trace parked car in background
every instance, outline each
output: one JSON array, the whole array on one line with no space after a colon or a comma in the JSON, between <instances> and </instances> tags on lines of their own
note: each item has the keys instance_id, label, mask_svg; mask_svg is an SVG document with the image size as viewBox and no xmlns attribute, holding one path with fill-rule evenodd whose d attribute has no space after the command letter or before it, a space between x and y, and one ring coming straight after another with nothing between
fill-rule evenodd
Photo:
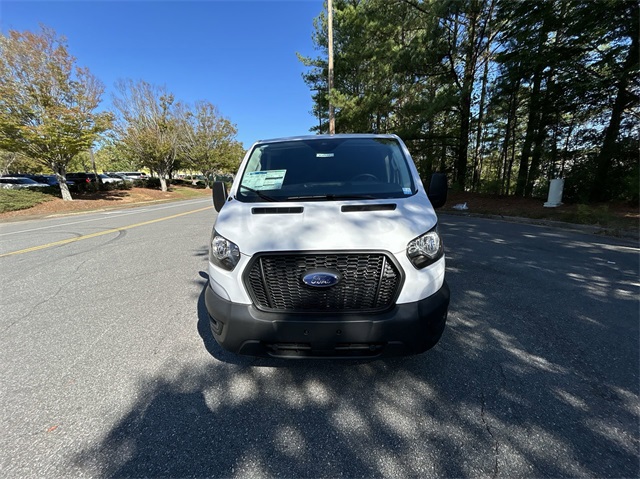
<instances>
[{"instance_id":1,"label":"parked car in background","mask_svg":"<svg viewBox=\"0 0 640 479\"><path fill-rule=\"evenodd\" d=\"M0 187L4 189L10 189L33 188L39 188L48 187L49 185L45 183L40 183L30 178L24 177L0 177Z\"/></svg>"},{"instance_id":2,"label":"parked car in background","mask_svg":"<svg viewBox=\"0 0 640 479\"><path fill-rule=\"evenodd\" d=\"M31 179L39 183L44 183L50 186L59 187L59 183L57 177L54 175L25 175L26 177ZM67 179L67 184L70 190L75 187L75 182L71 180Z\"/></svg>"},{"instance_id":3,"label":"parked car in background","mask_svg":"<svg viewBox=\"0 0 640 479\"><path fill-rule=\"evenodd\" d=\"M133 180L123 174L117 173L104 173L111 178L119 179L125 182L127 182L131 183Z\"/></svg>"},{"instance_id":4,"label":"parked car in background","mask_svg":"<svg viewBox=\"0 0 640 479\"><path fill-rule=\"evenodd\" d=\"M100 179L103 183L108 184L122 183L125 181L121 178L115 177L116 178L109 176L111 175L103 174L99 174Z\"/></svg>"},{"instance_id":5,"label":"parked car in background","mask_svg":"<svg viewBox=\"0 0 640 479\"><path fill-rule=\"evenodd\" d=\"M72 173L67 173L66 178L73 181L77 184L85 184L92 183L96 182L96 176L94 173L74 172L70 172Z\"/></svg>"},{"instance_id":6,"label":"parked car in background","mask_svg":"<svg viewBox=\"0 0 640 479\"><path fill-rule=\"evenodd\" d=\"M197 185L199 181L200 182L204 183L208 179L203 175L184 175L183 180L186 181L190 181L193 186Z\"/></svg>"},{"instance_id":7,"label":"parked car in background","mask_svg":"<svg viewBox=\"0 0 640 479\"><path fill-rule=\"evenodd\" d=\"M116 172L116 174L123 175L129 179L133 181L134 180L142 180L150 178L143 172Z\"/></svg>"},{"instance_id":8,"label":"parked car in background","mask_svg":"<svg viewBox=\"0 0 640 479\"><path fill-rule=\"evenodd\" d=\"M93 173L73 172L75 173L68 173L67 178L81 185L85 184L95 183L97 179L95 174ZM121 183L124 181L122 178L116 177L114 178L106 174L98 174L99 181L105 184L110 184Z\"/></svg>"}]
</instances>

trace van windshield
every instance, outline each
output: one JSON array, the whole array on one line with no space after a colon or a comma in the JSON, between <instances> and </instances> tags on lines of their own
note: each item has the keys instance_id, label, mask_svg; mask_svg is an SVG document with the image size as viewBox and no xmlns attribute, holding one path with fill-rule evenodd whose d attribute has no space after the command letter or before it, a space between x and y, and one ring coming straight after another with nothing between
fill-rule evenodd
<instances>
[{"instance_id":1,"label":"van windshield","mask_svg":"<svg viewBox=\"0 0 640 479\"><path fill-rule=\"evenodd\" d=\"M262 143L254 147L242 175L236 198L241 201L320 201L350 199L368 199L401 198L415 194L416 190L407 161L397 140L382 138L320 138Z\"/></svg>"}]
</instances>

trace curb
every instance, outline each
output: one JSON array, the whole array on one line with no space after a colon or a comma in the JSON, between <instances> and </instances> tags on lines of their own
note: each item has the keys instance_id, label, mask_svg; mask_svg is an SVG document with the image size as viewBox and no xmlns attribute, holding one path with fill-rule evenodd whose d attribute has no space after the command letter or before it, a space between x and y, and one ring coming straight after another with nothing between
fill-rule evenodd
<instances>
[{"instance_id":1,"label":"curb","mask_svg":"<svg viewBox=\"0 0 640 479\"><path fill-rule=\"evenodd\" d=\"M604 227L593 225L584 225L551 220L529 218L477 213L450 211L438 211L438 215L462 216L482 218L515 223L527 224L550 227L588 234L613 237L638 241L640 240L638 232L626 230L610 229Z\"/></svg>"},{"instance_id":2,"label":"curb","mask_svg":"<svg viewBox=\"0 0 640 479\"><path fill-rule=\"evenodd\" d=\"M59 218L85 215L86 214L98 213L120 209L133 209L133 208L146 206L152 204L177 202L178 201L186 201L198 198L176 199L171 198L167 199L149 200L146 201L131 203L124 205L114 205L113 207L92 209L92 210L71 211L63 213L24 215L4 218L0 218L0 224L2 224L33 220L37 220Z\"/></svg>"}]
</instances>

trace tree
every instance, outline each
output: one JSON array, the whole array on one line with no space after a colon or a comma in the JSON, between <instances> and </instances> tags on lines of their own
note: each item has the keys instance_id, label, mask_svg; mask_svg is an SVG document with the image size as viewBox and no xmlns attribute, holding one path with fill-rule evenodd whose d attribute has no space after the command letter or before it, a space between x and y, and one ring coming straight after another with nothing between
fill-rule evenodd
<instances>
[{"instance_id":1,"label":"tree","mask_svg":"<svg viewBox=\"0 0 640 479\"><path fill-rule=\"evenodd\" d=\"M639 66L638 1L632 0L454 0L334 0L335 79L331 100L337 106L336 127L339 132L394 132L406 141L424 180L435 167L450 174L458 188L475 190L532 197L543 194L548 180L560 175L566 178L565 191L575 200L633 199L638 197L638 105L640 86ZM320 54L317 58L299 58L310 69L302 76L312 92L313 110L320 119L327 118L327 26L325 13L315 19L313 39ZM321 121L315 131L326 131L325 123Z\"/></svg>"},{"instance_id":2,"label":"tree","mask_svg":"<svg viewBox=\"0 0 640 479\"><path fill-rule=\"evenodd\" d=\"M0 150L0 175L8 175L12 173L34 173L41 172L42 168L41 164L19 153L4 150Z\"/></svg>"},{"instance_id":3,"label":"tree","mask_svg":"<svg viewBox=\"0 0 640 479\"><path fill-rule=\"evenodd\" d=\"M438 146L443 160L448 154L449 147L456 147L454 169L459 187L465 188L474 87L477 83L479 67L491 42L488 37L496 0L481 0L426 2L408 0L392 2L380 0L342 1L335 2L335 88L331 99L337 108L336 119L337 129L342 132L398 132L418 150L418 160L424 157L423 177L430 175ZM315 94L315 112L326 106L326 65L323 59L299 58L311 70L303 76ZM321 51L326 49L326 20L323 14L316 18L314 40Z\"/></svg>"},{"instance_id":4,"label":"tree","mask_svg":"<svg viewBox=\"0 0 640 479\"><path fill-rule=\"evenodd\" d=\"M107 171L113 171L109 164L108 160L103 149L101 149L94 152L88 151L82 152L76 156L69 166L75 170L80 171L97 173ZM93 170L95 165L95 171Z\"/></svg>"},{"instance_id":5,"label":"tree","mask_svg":"<svg viewBox=\"0 0 640 479\"><path fill-rule=\"evenodd\" d=\"M607 200L607 187L609 182L609 173L612 168L616 154L616 144L619 134L625 110L638 106L638 95L633 93L629 87L635 81L637 88L640 61L639 36L639 6L636 0L624 3L624 19L622 35L630 37L630 44L627 49L626 58L617 74L615 88L615 100L612 107L609 122L606 128L601 149L596 159L596 173L591 188L590 196L592 200ZM637 165L637 153L635 159Z\"/></svg>"},{"instance_id":6,"label":"tree","mask_svg":"<svg viewBox=\"0 0 640 479\"><path fill-rule=\"evenodd\" d=\"M43 26L40 33L9 31L8 36L0 34L0 148L32 158L53 171L59 182L63 200L72 200L66 181L66 169L68 164L77 154L90 148L99 134L109 128L111 121L110 113L95 113L103 92L103 86L87 69L75 66L76 59L68 53L65 37L58 37L52 29Z\"/></svg>"},{"instance_id":7,"label":"tree","mask_svg":"<svg viewBox=\"0 0 640 479\"><path fill-rule=\"evenodd\" d=\"M0 150L0 175L8 175L12 167L18 159L18 153L5 151Z\"/></svg>"},{"instance_id":8,"label":"tree","mask_svg":"<svg viewBox=\"0 0 640 479\"><path fill-rule=\"evenodd\" d=\"M631 127L633 105L637 106L638 96L631 93L637 86L638 55L637 46L638 31L637 2L624 0L589 1L536 0L520 2L514 5L499 1L499 18L504 22L503 43L497 61L502 75L518 85L520 97L524 99L524 106L519 116L526 120L525 134L519 140L520 153L516 195L532 196L537 185L560 174L567 177L568 192L582 191L575 198L586 199L594 187L602 189L591 198L602 200L620 195L611 184L619 184L619 176L634 177L634 166L625 160L626 154L618 150L617 145L630 145L625 139L634 135ZM615 170L615 180L607 172Z\"/></svg>"},{"instance_id":9,"label":"tree","mask_svg":"<svg viewBox=\"0 0 640 479\"><path fill-rule=\"evenodd\" d=\"M117 83L117 88L120 95L115 97L113 103L119 114L114 128L118 139L131 156L138 159L140 164L149 168L158 174L162 191L167 191L167 179L173 169L177 156L182 129L180 112L181 108L175 101L174 95L167 91L165 87L154 86L144 81L123 80Z\"/></svg>"},{"instance_id":10,"label":"tree","mask_svg":"<svg viewBox=\"0 0 640 479\"><path fill-rule=\"evenodd\" d=\"M392 110L391 103L393 92L392 62L384 61L394 54L386 49L391 45L391 39L398 28L394 22L380 21L382 4L379 0L370 2L337 0L334 4L334 34L335 80L331 100L336 109L336 132L386 132L391 127L388 120ZM328 118L327 61L322 58L312 59L298 55L304 65L313 69L302 76L314 92L315 105L314 112L321 118ZM324 12L315 21L314 42L323 53L327 51L327 20ZM313 129L328 131L327 125L321 121L319 127Z\"/></svg>"},{"instance_id":11,"label":"tree","mask_svg":"<svg viewBox=\"0 0 640 479\"><path fill-rule=\"evenodd\" d=\"M441 21L446 27L449 48L446 56L451 78L457 87L459 100L458 111L460 129L456 165L456 176L455 181L459 189L464 190L467 183L468 158L471 129L473 94L477 79L481 58L492 41L485 36L490 30L490 24L493 18L495 0L468 0L463 2L456 1L444 2L449 4L446 14Z\"/></svg>"},{"instance_id":12,"label":"tree","mask_svg":"<svg viewBox=\"0 0 640 479\"><path fill-rule=\"evenodd\" d=\"M102 169L102 171L117 172L137 171L141 166L136 158L131 157L124 145L110 138L104 138L99 147L95 152L95 161L98 168Z\"/></svg>"},{"instance_id":13,"label":"tree","mask_svg":"<svg viewBox=\"0 0 640 479\"><path fill-rule=\"evenodd\" d=\"M235 139L237 132L236 126L227 119L221 116L214 105L205 101L196 102L194 107L184 112L183 134L180 144L181 155L185 158L187 166L197 170L206 177L206 185L209 186L209 177L218 172L233 170L237 168L244 153L242 145Z\"/></svg>"}]
</instances>

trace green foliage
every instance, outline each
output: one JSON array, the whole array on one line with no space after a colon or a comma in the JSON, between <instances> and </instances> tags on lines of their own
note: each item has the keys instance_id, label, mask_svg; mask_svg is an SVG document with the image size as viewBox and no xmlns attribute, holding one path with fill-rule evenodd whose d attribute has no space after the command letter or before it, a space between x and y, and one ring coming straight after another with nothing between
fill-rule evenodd
<instances>
[{"instance_id":1,"label":"green foliage","mask_svg":"<svg viewBox=\"0 0 640 479\"><path fill-rule=\"evenodd\" d=\"M43 27L40 33L9 31L7 36L0 34L0 148L35 159L43 166L64 177L68 163L81 152L89 149L99 134L109 128L111 121L110 113L95 113L104 87L87 69L75 66L75 59L68 53L65 39L57 36L53 30ZM62 191L64 199L71 199L65 184Z\"/></svg>"},{"instance_id":2,"label":"green foliage","mask_svg":"<svg viewBox=\"0 0 640 479\"><path fill-rule=\"evenodd\" d=\"M124 181L121 183L117 183L116 185L117 189L122 190L130 190L134 187L133 182L128 181Z\"/></svg>"},{"instance_id":3,"label":"green foliage","mask_svg":"<svg viewBox=\"0 0 640 479\"><path fill-rule=\"evenodd\" d=\"M581 224L596 224L602 226L608 226L612 220L612 216L607 205L600 205L595 207L587 204L578 204L575 216L575 222Z\"/></svg>"},{"instance_id":4,"label":"green foliage","mask_svg":"<svg viewBox=\"0 0 640 479\"><path fill-rule=\"evenodd\" d=\"M640 164L636 163L634 169L626 175L624 177L621 184L621 191L620 198L625 200L637 206L640 202Z\"/></svg>"},{"instance_id":5,"label":"green foliage","mask_svg":"<svg viewBox=\"0 0 640 479\"><path fill-rule=\"evenodd\" d=\"M151 177L146 179L140 180L136 180L133 182L133 186L138 187L154 189L161 189L161 183L159 178ZM173 184L173 180L166 180L167 185Z\"/></svg>"},{"instance_id":6,"label":"green foliage","mask_svg":"<svg viewBox=\"0 0 640 479\"><path fill-rule=\"evenodd\" d=\"M47 171L42 164L33 159L29 158L18 152L11 152L4 150L0 150L0 175L8 175L11 173L29 173L33 174L46 172Z\"/></svg>"},{"instance_id":7,"label":"green foliage","mask_svg":"<svg viewBox=\"0 0 640 479\"><path fill-rule=\"evenodd\" d=\"M508 193L529 196L543 194L551 177L566 176L568 197L585 199L596 196L606 199L637 199L639 74L638 31L638 2L631 0L526 0L515 2L508 0L408 0L393 2L382 0L334 0L334 91L327 92L327 18L325 12L315 19L313 39L321 55L316 58L298 57L308 69L303 78L311 90L319 123L312 131L327 132L329 98L336 107L336 132L394 132L404 138L419 164L421 176L426 177L434 170L446 171L459 189Z\"/></svg>"},{"instance_id":8,"label":"green foliage","mask_svg":"<svg viewBox=\"0 0 640 479\"><path fill-rule=\"evenodd\" d=\"M20 189L0 189L0 213L2 213L30 208L44 202L52 200L54 197L50 194L25 188Z\"/></svg>"},{"instance_id":9,"label":"green foliage","mask_svg":"<svg viewBox=\"0 0 640 479\"><path fill-rule=\"evenodd\" d=\"M586 158L581 161L576 161L567 173L563 193L563 197L568 201L573 202L584 203L588 202L590 185L593 184L595 177L595 171L593 167L593 157Z\"/></svg>"},{"instance_id":10,"label":"green foliage","mask_svg":"<svg viewBox=\"0 0 640 479\"><path fill-rule=\"evenodd\" d=\"M497 195L501 194L502 190L502 182L496 178L492 178L494 179L485 180L481 182L480 187L480 192L493 195Z\"/></svg>"},{"instance_id":11,"label":"green foliage","mask_svg":"<svg viewBox=\"0 0 640 479\"><path fill-rule=\"evenodd\" d=\"M113 163L108 155L108 147L103 146L93 153L93 161L91 152L87 151L81 152L70 161L68 165L67 171L78 171L93 172L94 164L97 172L112 171L132 171L129 169L124 170L115 168Z\"/></svg>"},{"instance_id":12,"label":"green foliage","mask_svg":"<svg viewBox=\"0 0 640 479\"><path fill-rule=\"evenodd\" d=\"M142 167L141 160L134 155L131 151L127 150L126 145L115 138L109 136L104 138L95 153L95 160L98 167L99 171L107 171L111 172L126 171L139 171Z\"/></svg>"},{"instance_id":13,"label":"green foliage","mask_svg":"<svg viewBox=\"0 0 640 479\"><path fill-rule=\"evenodd\" d=\"M236 126L219 114L215 106L208 102L201 101L196 103L193 108L184 109L180 147L180 155L183 160L182 166L198 171L206 178L205 182L208 187L209 178L215 173L235 172L244 156L244 150L240 142L235 139L237 132Z\"/></svg>"},{"instance_id":14,"label":"green foliage","mask_svg":"<svg viewBox=\"0 0 640 479\"><path fill-rule=\"evenodd\" d=\"M162 191L167 191L166 179L173 169L178 153L181 131L181 105L175 102L174 95L165 88L152 85L144 81L133 82L132 80L120 81L117 85L120 95L114 99L114 104L119 114L115 127L115 131L118 143L127 157L136 158L140 164L158 173Z\"/></svg>"},{"instance_id":15,"label":"green foliage","mask_svg":"<svg viewBox=\"0 0 640 479\"><path fill-rule=\"evenodd\" d=\"M75 191L85 194L86 193L90 193L105 192L119 190L130 190L133 186L133 182L128 182L124 181L120 182L109 182L105 183L101 181L102 182L78 182L75 186Z\"/></svg>"},{"instance_id":16,"label":"green foliage","mask_svg":"<svg viewBox=\"0 0 640 479\"><path fill-rule=\"evenodd\" d=\"M640 194L640 164L638 160L638 153L640 146L638 140L627 137L621 140L614 152L614 156L611 162L609 174L605 177L599 177L597 173L597 158L594 152L574 161L566 173L566 179L564 191L564 197L570 201L585 203L589 202L592 185L598 181L601 185L601 189L609 200L623 201L638 205Z\"/></svg>"},{"instance_id":17,"label":"green foliage","mask_svg":"<svg viewBox=\"0 0 640 479\"><path fill-rule=\"evenodd\" d=\"M612 152L613 157L610 165L608 174L605 180L604 189L606 198L625 201L633 204L638 205L640 193L640 162L639 160L640 140L627 137L617 143Z\"/></svg>"}]
</instances>

